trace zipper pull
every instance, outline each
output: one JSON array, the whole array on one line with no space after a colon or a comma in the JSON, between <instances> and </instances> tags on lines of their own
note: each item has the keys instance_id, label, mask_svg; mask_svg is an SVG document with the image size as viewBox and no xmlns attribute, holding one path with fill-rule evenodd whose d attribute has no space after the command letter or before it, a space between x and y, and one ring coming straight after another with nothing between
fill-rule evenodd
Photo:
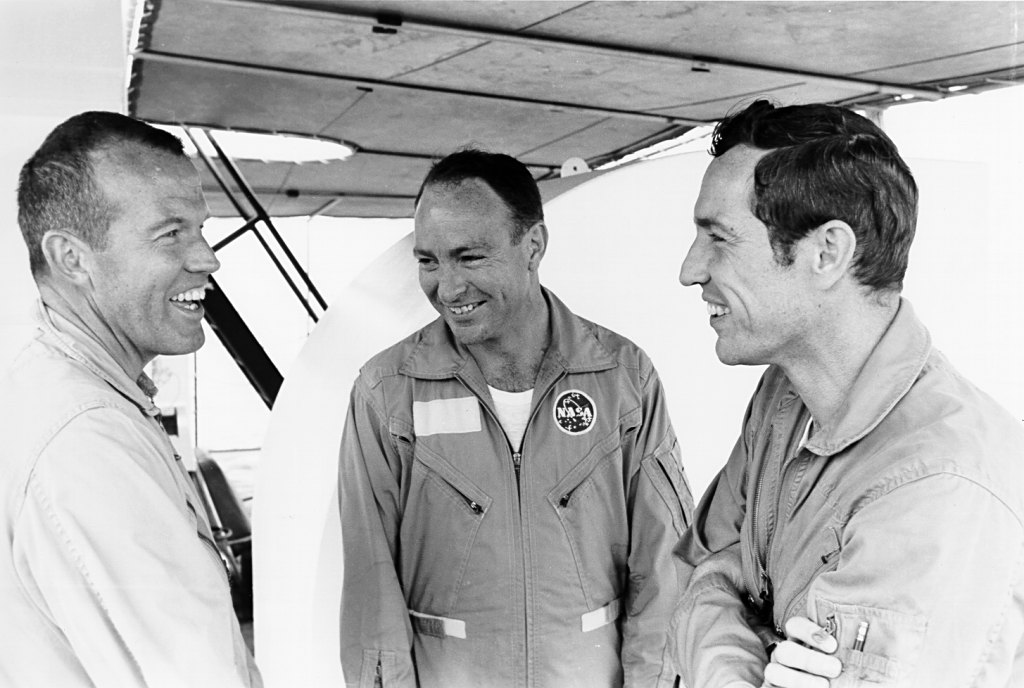
<instances>
[{"instance_id":1,"label":"zipper pull","mask_svg":"<svg viewBox=\"0 0 1024 688\"><path fill-rule=\"evenodd\" d=\"M521 467L522 455L520 452L514 452L512 455L515 473L517 477L519 476Z\"/></svg>"}]
</instances>

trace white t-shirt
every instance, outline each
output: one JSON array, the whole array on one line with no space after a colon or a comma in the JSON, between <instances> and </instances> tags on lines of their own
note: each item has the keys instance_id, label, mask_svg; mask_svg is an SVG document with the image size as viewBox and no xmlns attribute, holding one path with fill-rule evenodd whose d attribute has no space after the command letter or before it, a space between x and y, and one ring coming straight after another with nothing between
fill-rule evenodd
<instances>
[{"instance_id":1,"label":"white t-shirt","mask_svg":"<svg viewBox=\"0 0 1024 688\"><path fill-rule=\"evenodd\" d=\"M520 392L509 392L497 389L488 385L499 421L507 436L515 452L519 452L531 409L533 389Z\"/></svg>"}]
</instances>

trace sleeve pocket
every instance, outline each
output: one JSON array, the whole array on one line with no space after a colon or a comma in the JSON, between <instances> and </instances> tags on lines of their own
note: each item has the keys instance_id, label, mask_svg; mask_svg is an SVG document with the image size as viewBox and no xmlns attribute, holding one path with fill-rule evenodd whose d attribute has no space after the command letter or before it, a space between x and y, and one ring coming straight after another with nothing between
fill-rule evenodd
<instances>
[{"instance_id":1,"label":"sleeve pocket","mask_svg":"<svg viewBox=\"0 0 1024 688\"><path fill-rule=\"evenodd\" d=\"M903 613L875 607L839 604L818 598L815 605L819 624L823 626L836 638L838 645L836 654L843 666L842 675L829 684L834 688L844 688L900 680L913 668L919 658L928 622L923 615ZM858 643L858 635L864 638Z\"/></svg>"},{"instance_id":2,"label":"sleeve pocket","mask_svg":"<svg viewBox=\"0 0 1024 688\"><path fill-rule=\"evenodd\" d=\"M672 514L673 524L680 537L692 521L694 506L691 492L685 475L676 453L672 452L648 457L641 463L642 469Z\"/></svg>"}]
</instances>

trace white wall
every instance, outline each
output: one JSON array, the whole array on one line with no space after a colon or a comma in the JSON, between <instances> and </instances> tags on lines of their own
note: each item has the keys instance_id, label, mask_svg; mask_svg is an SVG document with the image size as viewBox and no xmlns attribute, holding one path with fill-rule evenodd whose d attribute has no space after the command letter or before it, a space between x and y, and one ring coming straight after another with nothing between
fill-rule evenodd
<instances>
[{"instance_id":1,"label":"white wall","mask_svg":"<svg viewBox=\"0 0 1024 688\"><path fill-rule=\"evenodd\" d=\"M899 146L918 181L921 192L920 216L904 290L932 332L934 342L967 377L998 400L1018 419L1024 419L1024 221L1022 199L1024 187L1024 86L949 99L938 103L908 105L885 112L885 128Z\"/></svg>"},{"instance_id":2,"label":"white wall","mask_svg":"<svg viewBox=\"0 0 1024 688\"><path fill-rule=\"evenodd\" d=\"M4 368L31 330L31 311L36 292L28 268L27 253L17 225L16 185L19 169L55 125L74 114L91 108L125 112L126 37L120 0L1 0L0 5L0 188L0 295L0 368Z\"/></svg>"}]
</instances>

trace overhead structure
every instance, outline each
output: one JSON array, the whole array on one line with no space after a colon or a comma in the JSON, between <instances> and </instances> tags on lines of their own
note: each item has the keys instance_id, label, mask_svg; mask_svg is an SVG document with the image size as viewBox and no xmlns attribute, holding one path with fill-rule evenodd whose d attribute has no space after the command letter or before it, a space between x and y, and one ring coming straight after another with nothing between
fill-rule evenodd
<instances>
[{"instance_id":1,"label":"overhead structure","mask_svg":"<svg viewBox=\"0 0 1024 688\"><path fill-rule=\"evenodd\" d=\"M129 90L130 113L147 121L215 129L296 134L345 143L355 151L348 159L323 162L237 161L240 172L272 216L324 215L362 217L410 217L416 190L432 161L459 147L474 145L515 155L529 165L537 179L556 178L568 159L582 159L591 168L720 118L738 104L763 95L782 103L818 101L878 108L909 99L937 99L1024 80L1024 2L763 2L357 1L149 0L145 5ZM238 212L207 171L203 181L214 215L235 216Z\"/></svg>"}]
</instances>

